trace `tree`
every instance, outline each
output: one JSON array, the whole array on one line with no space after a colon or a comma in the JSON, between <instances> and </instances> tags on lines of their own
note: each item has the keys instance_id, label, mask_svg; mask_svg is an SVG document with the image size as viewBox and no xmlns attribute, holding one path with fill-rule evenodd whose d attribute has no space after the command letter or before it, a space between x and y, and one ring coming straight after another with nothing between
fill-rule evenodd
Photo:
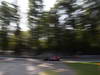
<instances>
[{"instance_id":1,"label":"tree","mask_svg":"<svg viewBox=\"0 0 100 75\"><path fill-rule=\"evenodd\" d=\"M1 28L1 35L0 33L1 39L1 44L2 50L7 50L8 48L9 43L8 45L9 42L9 37L10 31L9 27L10 29L10 25L12 22L16 22L18 19L18 14L17 16L16 12L17 14L16 5L8 3L8 2L3 1L1 4L0 9L0 14Z\"/></svg>"},{"instance_id":2,"label":"tree","mask_svg":"<svg viewBox=\"0 0 100 75\"><path fill-rule=\"evenodd\" d=\"M90 48L90 52L93 53L93 52L96 53L100 53L99 49L100 49L99 45L100 47L100 40L99 42L100 38L100 34L99 36L100 32L100 24L99 26L100 20L99 22L100 16L98 16L100 13L100 8L99 10L100 6L100 3L99 5L100 1L98 0L92 0L90 1L86 0L86 2L84 4L86 7L83 6L83 10L85 11L84 14L84 18L81 18L85 20L82 22L86 23L84 25L87 31L89 44Z\"/></svg>"},{"instance_id":3,"label":"tree","mask_svg":"<svg viewBox=\"0 0 100 75\"><path fill-rule=\"evenodd\" d=\"M43 10L43 3L42 5L43 1L41 0L29 0L29 9L28 18L29 24L30 32L29 32L31 35L29 39L29 44L31 48L38 49L39 51L40 47L40 44L39 40L40 36L40 24L41 26L40 22L40 18L43 11L42 8Z\"/></svg>"},{"instance_id":4,"label":"tree","mask_svg":"<svg viewBox=\"0 0 100 75\"><path fill-rule=\"evenodd\" d=\"M76 45L75 47L73 44L77 45L75 44L76 40L75 42L76 38L75 40L75 29L77 28L76 24L77 26L76 19L77 19L73 13L74 13L81 8L77 5L75 5L76 1L77 0L70 0L66 1L64 0L60 0L60 2L59 0L57 4L56 4L54 9L58 10L57 11L58 16L59 14L58 20L59 18L59 25L58 25L60 29L60 32L57 32L60 34L60 38L58 39L61 39L60 42L59 46L62 48L59 48L61 53L61 51L64 53L68 54L73 53L74 55L77 51Z\"/></svg>"}]
</instances>

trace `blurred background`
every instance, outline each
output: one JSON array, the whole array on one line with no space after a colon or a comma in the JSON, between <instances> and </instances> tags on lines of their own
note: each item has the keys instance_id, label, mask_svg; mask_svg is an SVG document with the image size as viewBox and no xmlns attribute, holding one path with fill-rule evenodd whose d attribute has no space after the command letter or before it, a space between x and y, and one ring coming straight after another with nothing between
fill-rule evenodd
<instances>
[{"instance_id":1,"label":"blurred background","mask_svg":"<svg viewBox=\"0 0 100 75\"><path fill-rule=\"evenodd\" d=\"M52 53L62 55L99 55L100 53L100 1L98 0L54 0L50 1L44 0L24 0L26 1L20 0L0 0L0 55L23 56L31 56L43 54L48 53Z\"/></svg>"}]
</instances>

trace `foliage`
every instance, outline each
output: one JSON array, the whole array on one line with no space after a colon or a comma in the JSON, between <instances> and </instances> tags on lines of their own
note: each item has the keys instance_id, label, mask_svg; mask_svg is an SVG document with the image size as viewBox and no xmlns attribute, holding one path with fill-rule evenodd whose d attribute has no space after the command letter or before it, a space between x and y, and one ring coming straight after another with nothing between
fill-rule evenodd
<instances>
[{"instance_id":1,"label":"foliage","mask_svg":"<svg viewBox=\"0 0 100 75\"><path fill-rule=\"evenodd\" d=\"M100 54L100 20L99 22L100 16L100 7L99 0L86 0L81 2L81 4L78 2L82 0L58 0L53 8L52 7L50 11L43 11L43 1L41 0L29 0L28 20L28 24L29 30L25 32L21 31L20 24L20 17L18 13L19 12L18 7L19 6L3 1L0 6L0 46L2 50L12 49L15 53L22 54L23 52L30 53L34 53L39 54L45 52L49 52L60 53L69 55L86 54ZM11 23L16 24L16 25L14 28L14 30L11 30Z\"/></svg>"}]
</instances>

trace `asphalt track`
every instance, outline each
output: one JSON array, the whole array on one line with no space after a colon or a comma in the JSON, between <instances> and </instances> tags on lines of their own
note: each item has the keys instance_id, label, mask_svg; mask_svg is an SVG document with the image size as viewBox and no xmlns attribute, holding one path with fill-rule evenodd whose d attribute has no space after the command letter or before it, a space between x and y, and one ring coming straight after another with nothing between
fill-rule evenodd
<instances>
[{"instance_id":1,"label":"asphalt track","mask_svg":"<svg viewBox=\"0 0 100 75\"><path fill-rule=\"evenodd\" d=\"M75 72L68 67L67 65L60 61L44 61L35 59L21 58L3 58L1 59L0 57L0 75L46 75L42 73L48 70L56 72L60 75L75 75Z\"/></svg>"}]
</instances>

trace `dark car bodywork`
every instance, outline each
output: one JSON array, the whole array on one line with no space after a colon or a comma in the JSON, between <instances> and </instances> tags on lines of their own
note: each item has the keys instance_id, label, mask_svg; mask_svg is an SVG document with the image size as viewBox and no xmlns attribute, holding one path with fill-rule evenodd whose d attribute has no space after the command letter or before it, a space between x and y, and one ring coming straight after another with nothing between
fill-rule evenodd
<instances>
[{"instance_id":1,"label":"dark car bodywork","mask_svg":"<svg viewBox=\"0 0 100 75\"><path fill-rule=\"evenodd\" d=\"M60 61L61 58L58 56L51 56L53 57L48 57L44 58L44 61Z\"/></svg>"}]
</instances>

